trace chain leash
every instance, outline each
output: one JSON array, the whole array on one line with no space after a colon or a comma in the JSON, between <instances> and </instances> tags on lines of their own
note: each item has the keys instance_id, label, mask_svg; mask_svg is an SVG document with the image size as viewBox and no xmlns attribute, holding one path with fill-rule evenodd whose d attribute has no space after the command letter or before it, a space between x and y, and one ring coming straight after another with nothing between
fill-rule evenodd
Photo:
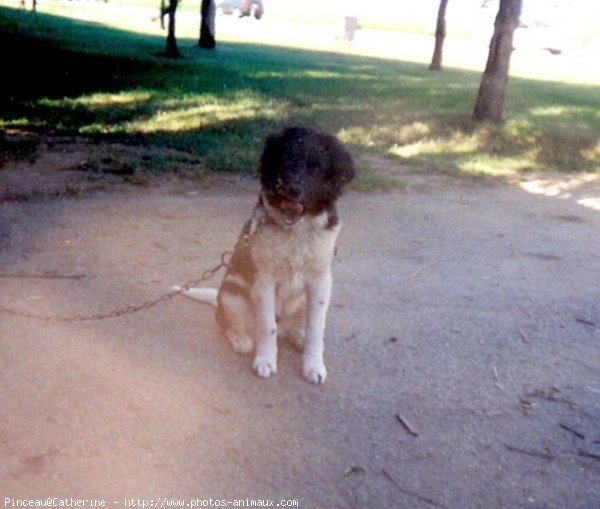
<instances>
[{"instance_id":1,"label":"chain leash","mask_svg":"<svg viewBox=\"0 0 600 509\"><path fill-rule=\"evenodd\" d=\"M137 305L129 305L103 313L99 313L88 315L83 315L53 316L40 314L23 310L0 306L0 313L49 322L71 323L102 320L133 314L141 311L146 310L170 300L205 281L209 279L223 268L227 268L229 264L227 257L232 255L231 251L226 251L221 256L220 263L216 266L205 271L200 278L187 282L176 290L172 290L163 294L157 298L149 300Z\"/></svg>"}]
</instances>

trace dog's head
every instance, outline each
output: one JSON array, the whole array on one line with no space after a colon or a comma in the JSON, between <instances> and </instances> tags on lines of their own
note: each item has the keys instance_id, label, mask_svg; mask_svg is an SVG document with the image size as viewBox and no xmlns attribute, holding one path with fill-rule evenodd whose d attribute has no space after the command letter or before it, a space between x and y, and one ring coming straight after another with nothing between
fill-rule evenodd
<instances>
[{"instance_id":1,"label":"dog's head","mask_svg":"<svg viewBox=\"0 0 600 509\"><path fill-rule=\"evenodd\" d=\"M318 215L326 211L333 211L335 202L341 193L343 186L355 177L352 156L335 136L302 127L290 127L277 134L273 134L267 137L260 162L260 178L263 189L262 193L263 201L268 213L278 222L286 226L293 226L305 215Z\"/></svg>"}]
</instances>

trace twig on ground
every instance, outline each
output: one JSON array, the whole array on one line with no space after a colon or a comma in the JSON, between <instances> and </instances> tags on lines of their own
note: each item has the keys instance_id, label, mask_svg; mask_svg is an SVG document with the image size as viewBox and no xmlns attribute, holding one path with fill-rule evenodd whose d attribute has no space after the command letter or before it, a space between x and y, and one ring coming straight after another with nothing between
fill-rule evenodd
<instances>
[{"instance_id":1,"label":"twig on ground","mask_svg":"<svg viewBox=\"0 0 600 509\"><path fill-rule=\"evenodd\" d=\"M579 449L578 454L579 456L593 459L600 460L600 454L590 453L586 451L580 450Z\"/></svg>"},{"instance_id":2,"label":"twig on ground","mask_svg":"<svg viewBox=\"0 0 600 509\"><path fill-rule=\"evenodd\" d=\"M420 274L422 272L428 268L433 266L441 262L443 260L438 260L431 262L420 267L413 272L402 281L408 281L414 278Z\"/></svg>"},{"instance_id":3,"label":"twig on ground","mask_svg":"<svg viewBox=\"0 0 600 509\"><path fill-rule=\"evenodd\" d=\"M494 366L493 369L493 374L495 381L496 381L495 386L501 390L506 390L504 386L500 383L500 376L497 367Z\"/></svg>"},{"instance_id":4,"label":"twig on ground","mask_svg":"<svg viewBox=\"0 0 600 509\"><path fill-rule=\"evenodd\" d=\"M422 495L415 491L404 488L400 486L398 482L383 468L382 473L400 492L406 495L416 499L422 502L432 505L432 506L445 508L446 506L443 505L428 497Z\"/></svg>"},{"instance_id":5,"label":"twig on ground","mask_svg":"<svg viewBox=\"0 0 600 509\"><path fill-rule=\"evenodd\" d=\"M548 451L544 451L528 450L506 444L504 444L507 450L513 452L530 456L547 460L553 460L557 458Z\"/></svg>"},{"instance_id":6,"label":"twig on ground","mask_svg":"<svg viewBox=\"0 0 600 509\"><path fill-rule=\"evenodd\" d=\"M348 475L355 474L362 474L366 472L365 468L356 465L349 468L344 472L343 477L347 477Z\"/></svg>"},{"instance_id":7,"label":"twig on ground","mask_svg":"<svg viewBox=\"0 0 600 509\"><path fill-rule=\"evenodd\" d=\"M19 278L42 279L69 279L78 280L86 277L86 274L66 274L66 275L46 273L37 274L20 272L16 273L5 273L1 272L0 275L1 278Z\"/></svg>"},{"instance_id":8,"label":"twig on ground","mask_svg":"<svg viewBox=\"0 0 600 509\"><path fill-rule=\"evenodd\" d=\"M561 392L559 388L553 387L548 390L539 389L526 393L524 396L531 398L539 399L554 403L563 404L567 405L569 408L574 409L578 407L578 405L567 397L562 397L558 396Z\"/></svg>"},{"instance_id":9,"label":"twig on ground","mask_svg":"<svg viewBox=\"0 0 600 509\"><path fill-rule=\"evenodd\" d=\"M587 441L586 436L581 433L567 425L560 423L559 422L559 427L571 433L577 437L585 441Z\"/></svg>"},{"instance_id":10,"label":"twig on ground","mask_svg":"<svg viewBox=\"0 0 600 509\"><path fill-rule=\"evenodd\" d=\"M575 320L580 323L591 326L595 326L596 324L597 323L593 321L584 317L578 315L578 316L575 317Z\"/></svg>"},{"instance_id":11,"label":"twig on ground","mask_svg":"<svg viewBox=\"0 0 600 509\"><path fill-rule=\"evenodd\" d=\"M529 412L535 408L536 404L520 395L518 399L520 404L521 409L524 413L528 413Z\"/></svg>"},{"instance_id":12,"label":"twig on ground","mask_svg":"<svg viewBox=\"0 0 600 509\"><path fill-rule=\"evenodd\" d=\"M522 328L518 328L518 332L519 332L524 341L529 342L533 341L532 340L523 330Z\"/></svg>"},{"instance_id":13,"label":"twig on ground","mask_svg":"<svg viewBox=\"0 0 600 509\"><path fill-rule=\"evenodd\" d=\"M419 434L412 425L409 421L399 414L395 414L395 417L397 420L404 428L409 434L415 437L419 437Z\"/></svg>"}]
</instances>

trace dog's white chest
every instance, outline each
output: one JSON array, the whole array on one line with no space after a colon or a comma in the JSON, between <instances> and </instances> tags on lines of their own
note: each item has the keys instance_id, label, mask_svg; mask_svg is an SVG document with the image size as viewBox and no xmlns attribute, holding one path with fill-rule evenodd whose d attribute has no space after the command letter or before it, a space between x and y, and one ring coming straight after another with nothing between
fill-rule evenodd
<instances>
[{"instance_id":1,"label":"dog's white chest","mask_svg":"<svg viewBox=\"0 0 600 509\"><path fill-rule=\"evenodd\" d=\"M304 286L308 278L314 277L330 270L334 253L336 239L339 232L339 225L329 229L325 229L326 215L302 219L304 220L292 228L286 229L273 225L266 224L257 230L251 242L251 251L253 260L261 272L267 272L276 280L278 285L286 286L291 290L300 289Z\"/></svg>"}]
</instances>

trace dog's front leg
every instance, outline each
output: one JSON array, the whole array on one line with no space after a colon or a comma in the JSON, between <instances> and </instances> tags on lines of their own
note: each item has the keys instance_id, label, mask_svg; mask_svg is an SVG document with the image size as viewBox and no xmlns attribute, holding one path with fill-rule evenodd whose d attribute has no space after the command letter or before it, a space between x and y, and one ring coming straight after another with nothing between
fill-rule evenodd
<instances>
[{"instance_id":1,"label":"dog's front leg","mask_svg":"<svg viewBox=\"0 0 600 509\"><path fill-rule=\"evenodd\" d=\"M277 335L275 282L268 278L260 278L255 283L252 292L252 297L255 307L254 311L256 316L255 322L256 326L255 336L256 340L256 355L253 363L253 367L259 377L268 378L277 371Z\"/></svg>"},{"instance_id":2,"label":"dog's front leg","mask_svg":"<svg viewBox=\"0 0 600 509\"><path fill-rule=\"evenodd\" d=\"M330 301L332 286L332 279L331 274L325 274L308 284L307 293L307 321L306 336L303 357L303 372L306 379L312 383L319 384L325 381L327 374L323 359L324 345L324 336L327 313Z\"/></svg>"}]
</instances>

